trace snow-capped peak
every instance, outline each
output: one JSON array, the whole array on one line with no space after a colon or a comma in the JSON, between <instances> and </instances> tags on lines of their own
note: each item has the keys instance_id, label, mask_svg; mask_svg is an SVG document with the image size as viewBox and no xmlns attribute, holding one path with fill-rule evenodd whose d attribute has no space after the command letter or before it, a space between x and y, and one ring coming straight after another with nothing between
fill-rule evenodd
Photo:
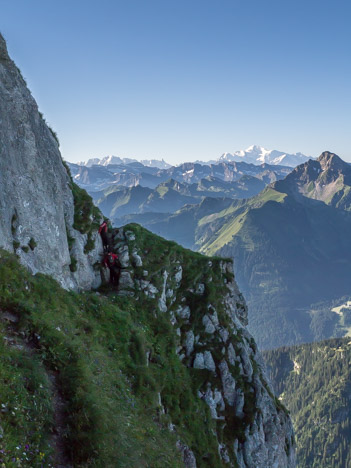
<instances>
[{"instance_id":1,"label":"snow-capped peak","mask_svg":"<svg viewBox=\"0 0 351 468\"><path fill-rule=\"evenodd\" d=\"M145 166L152 167L156 167L160 169L166 169L172 166L163 160L165 159L159 160L153 159L147 160L143 160L139 161L133 158L122 158L113 155L109 155L102 158L92 158L87 161L82 161L77 163L78 165L83 166L90 167L94 165L106 166L111 165L122 165L134 163L140 163Z\"/></svg>"},{"instance_id":2,"label":"snow-capped peak","mask_svg":"<svg viewBox=\"0 0 351 468\"><path fill-rule=\"evenodd\" d=\"M246 149L237 151L233 153L225 153L217 160L220 162L231 161L240 162L240 161L257 165L265 163L273 165L283 165L293 167L305 162L311 158L300 153L291 154L275 150L268 150L263 147L255 145L251 145Z\"/></svg>"}]
</instances>

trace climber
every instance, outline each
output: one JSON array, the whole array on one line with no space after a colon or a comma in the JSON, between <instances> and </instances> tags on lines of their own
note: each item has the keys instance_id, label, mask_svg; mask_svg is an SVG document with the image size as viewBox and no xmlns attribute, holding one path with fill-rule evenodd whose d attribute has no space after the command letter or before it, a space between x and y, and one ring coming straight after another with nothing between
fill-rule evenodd
<instances>
[{"instance_id":1,"label":"climber","mask_svg":"<svg viewBox=\"0 0 351 468\"><path fill-rule=\"evenodd\" d=\"M100 226L98 231L101 237L103 245L104 251L107 252L109 251L110 243L110 241L108 233L108 226L107 221L104 221Z\"/></svg>"},{"instance_id":2,"label":"climber","mask_svg":"<svg viewBox=\"0 0 351 468\"><path fill-rule=\"evenodd\" d=\"M110 283L115 285L118 286L121 269L120 261L119 260L118 255L115 254L111 252L110 252L105 255L105 256L103 260L103 265L108 268L109 268L110 272Z\"/></svg>"}]
</instances>

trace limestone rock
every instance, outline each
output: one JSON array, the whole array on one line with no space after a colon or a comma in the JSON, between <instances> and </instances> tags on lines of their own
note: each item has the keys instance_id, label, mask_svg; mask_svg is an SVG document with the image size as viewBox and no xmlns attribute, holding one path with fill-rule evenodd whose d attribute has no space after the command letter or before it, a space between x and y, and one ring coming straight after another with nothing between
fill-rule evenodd
<instances>
[{"instance_id":1,"label":"limestone rock","mask_svg":"<svg viewBox=\"0 0 351 468\"><path fill-rule=\"evenodd\" d=\"M123 242L126 238L123 228L119 228L121 229L116 229L114 235L114 240L118 242L119 240L123 240Z\"/></svg>"},{"instance_id":2,"label":"limestone rock","mask_svg":"<svg viewBox=\"0 0 351 468\"><path fill-rule=\"evenodd\" d=\"M242 418L244 417L244 411L243 411L245 400L243 391L241 389L237 389L236 396L235 414L236 414L237 417Z\"/></svg>"},{"instance_id":3,"label":"limestone rock","mask_svg":"<svg viewBox=\"0 0 351 468\"><path fill-rule=\"evenodd\" d=\"M210 409L211 415L213 419L217 419L218 418L217 411L216 409L217 405L213 397L213 393L210 387L209 387L206 392L204 396L204 399Z\"/></svg>"},{"instance_id":4,"label":"limestone rock","mask_svg":"<svg viewBox=\"0 0 351 468\"><path fill-rule=\"evenodd\" d=\"M95 235L95 248L87 256L84 252L86 236L73 229L74 215L74 204L70 179L62 161L57 141L40 114L37 106L18 69L9 57L4 39L0 36L0 155L0 246L13 253L15 245L23 246L27 252L22 249L16 249L21 261L33 274L40 272L52 276L65 288L81 289L100 285L99 275L93 270L93 264L101 261L102 249L101 240ZM67 230L75 240L74 251L78 269L77 274L70 272L71 260L68 243Z\"/></svg>"},{"instance_id":5,"label":"limestone rock","mask_svg":"<svg viewBox=\"0 0 351 468\"><path fill-rule=\"evenodd\" d=\"M138 254L136 250L133 250L132 254L132 258L135 266L137 267L141 267L142 265L142 261L141 257Z\"/></svg>"},{"instance_id":6,"label":"limestone rock","mask_svg":"<svg viewBox=\"0 0 351 468\"><path fill-rule=\"evenodd\" d=\"M122 271L120 275L119 284L118 290L129 289L134 289L134 283L131 277L131 276L130 272L126 271Z\"/></svg>"},{"instance_id":7,"label":"limestone rock","mask_svg":"<svg viewBox=\"0 0 351 468\"><path fill-rule=\"evenodd\" d=\"M235 389L236 384L234 379L229 370L227 362L224 359L219 365L220 372L225 400L226 400L229 405L232 406L234 405L235 399L236 394Z\"/></svg>"},{"instance_id":8,"label":"limestone rock","mask_svg":"<svg viewBox=\"0 0 351 468\"><path fill-rule=\"evenodd\" d=\"M192 330L191 330L186 333L185 341L186 355L186 356L190 356L194 349L194 334Z\"/></svg>"},{"instance_id":9,"label":"limestone rock","mask_svg":"<svg viewBox=\"0 0 351 468\"><path fill-rule=\"evenodd\" d=\"M179 287L179 285L182 279L182 275L183 269L181 265L178 265L177 267L177 271L175 275L175 282L177 283L177 287Z\"/></svg>"},{"instance_id":10,"label":"limestone rock","mask_svg":"<svg viewBox=\"0 0 351 468\"><path fill-rule=\"evenodd\" d=\"M134 241L135 239L135 235L134 233L130 231L126 231L125 233L125 237L126 237L128 241Z\"/></svg>"},{"instance_id":11,"label":"limestone rock","mask_svg":"<svg viewBox=\"0 0 351 468\"><path fill-rule=\"evenodd\" d=\"M185 468L197 468L196 459L194 453L190 450L188 446L180 441L177 441L176 445L177 449L181 452L184 465Z\"/></svg>"},{"instance_id":12,"label":"limestone rock","mask_svg":"<svg viewBox=\"0 0 351 468\"><path fill-rule=\"evenodd\" d=\"M122 267L123 268L127 268L129 265L129 252L128 245L125 244L121 246L117 249L117 251L120 263Z\"/></svg>"},{"instance_id":13,"label":"limestone rock","mask_svg":"<svg viewBox=\"0 0 351 468\"><path fill-rule=\"evenodd\" d=\"M163 275L163 285L161 293L161 297L159 298L158 305L161 312L165 312L167 311L166 298L166 287L168 275L168 271L164 270Z\"/></svg>"},{"instance_id":14,"label":"limestone rock","mask_svg":"<svg viewBox=\"0 0 351 468\"><path fill-rule=\"evenodd\" d=\"M189 319L191 314L189 306L178 306L178 307L175 312L177 316L181 318L182 319Z\"/></svg>"},{"instance_id":15,"label":"limestone rock","mask_svg":"<svg viewBox=\"0 0 351 468\"><path fill-rule=\"evenodd\" d=\"M150 283L150 281L142 280L140 280L140 288L143 290L147 288Z\"/></svg>"},{"instance_id":16,"label":"limestone rock","mask_svg":"<svg viewBox=\"0 0 351 468\"><path fill-rule=\"evenodd\" d=\"M204 369L205 367L204 358L204 354L202 353L197 353L195 357L194 364L193 362L193 367L197 369Z\"/></svg>"},{"instance_id":17,"label":"limestone rock","mask_svg":"<svg viewBox=\"0 0 351 468\"><path fill-rule=\"evenodd\" d=\"M158 290L153 284L149 283L144 291L146 295L150 297L151 298L155 298L156 294L159 292Z\"/></svg>"},{"instance_id":18,"label":"limestone rock","mask_svg":"<svg viewBox=\"0 0 351 468\"><path fill-rule=\"evenodd\" d=\"M196 290L196 294L201 295L203 295L205 291L205 285L203 283L199 283L198 285L197 283Z\"/></svg>"},{"instance_id":19,"label":"limestone rock","mask_svg":"<svg viewBox=\"0 0 351 468\"><path fill-rule=\"evenodd\" d=\"M212 355L210 351L205 351L204 354L204 368L212 372L215 372L216 368L215 363L213 359Z\"/></svg>"}]
</instances>

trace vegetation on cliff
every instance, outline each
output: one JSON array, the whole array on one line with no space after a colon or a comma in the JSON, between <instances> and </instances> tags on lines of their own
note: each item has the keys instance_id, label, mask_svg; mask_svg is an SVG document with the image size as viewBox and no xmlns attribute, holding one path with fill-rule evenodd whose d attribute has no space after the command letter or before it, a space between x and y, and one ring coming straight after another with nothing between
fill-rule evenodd
<instances>
[{"instance_id":1,"label":"vegetation on cliff","mask_svg":"<svg viewBox=\"0 0 351 468\"><path fill-rule=\"evenodd\" d=\"M278 416L281 425L289 424L283 407L271 394L255 356L257 350L254 341L241 326L235 326L231 312L246 321L246 306L238 290L230 296L236 302L230 310L226 308L224 299L228 293L226 283L234 285L230 261L215 257L205 257L156 236L136 224L114 231L114 247L119 253L122 266L119 294L107 283L97 292L74 293L64 290L51 278L41 274L31 276L18 262L15 256L4 251L0 252L1 366L0 380L1 418L0 458L7 467L24 466L29 467L52 466L64 462L79 467L91 466L104 467L172 467L183 466L185 454L196 460L198 467L223 467L228 460L237 464L237 453L261 419L262 409L258 399L266 392L271 401L266 411ZM290 457L291 432L282 436L282 456ZM194 361L201 356L210 357L205 366L195 366ZM227 398L236 398L236 403L227 404ZM267 437L281 437L270 432Z\"/></svg>"},{"instance_id":2,"label":"vegetation on cliff","mask_svg":"<svg viewBox=\"0 0 351 468\"><path fill-rule=\"evenodd\" d=\"M61 416L64 420L64 429L59 429L67 457L76 466L151 466L156 467L181 466L180 455L175 447L179 438L205 459L198 466L221 466L216 439L213 435L216 423L211 418L207 404L197 396L197 389L208 376L208 371L185 368L176 353L176 334L167 314L158 313L154 298L139 301L138 295L121 297L105 286L101 294L90 292L79 294L62 290L52 278L39 274L33 277L19 264L15 256L2 251L0 259L1 355L0 387L2 408L1 419L1 458L7 466L48 466L55 461L55 444L53 440L57 416L55 412L55 392L61 394L65 405ZM139 234L138 241L149 257L147 267L153 277L162 280L161 267L170 266L175 261L183 263L185 285L191 285L207 266L209 259L181 248L174 243L165 241L142 230ZM221 290L219 268L219 259L213 259L213 294ZM174 423L177 432L169 430Z\"/></svg>"},{"instance_id":3,"label":"vegetation on cliff","mask_svg":"<svg viewBox=\"0 0 351 468\"><path fill-rule=\"evenodd\" d=\"M294 425L297 444L297 452L298 464L299 468L342 468L351 466L350 436L351 432L351 406L350 401L351 379L351 345L350 338L341 338L328 340L316 343L282 348L264 353L272 383L281 400L290 410Z\"/></svg>"},{"instance_id":4,"label":"vegetation on cliff","mask_svg":"<svg viewBox=\"0 0 351 468\"><path fill-rule=\"evenodd\" d=\"M153 466L177 466L178 455L175 449L175 436L165 429L167 423L154 416L160 413L158 403L147 390L151 376L146 368L143 346L147 343L147 334L133 302L114 295L108 298L92 293L78 294L62 290L56 282L49 277L39 274L32 278L13 256L1 251L0 265L1 347L0 397L1 401L1 458L7 467L24 466L33 467L50 466L56 456L53 441L53 433L55 429L55 394L53 385L57 385L65 403L63 414L65 425L64 433L60 434L69 459L76 466L143 466L143 462ZM53 372L56 376L56 384L51 383L50 376ZM143 377L146 391L142 391Z\"/></svg>"}]
</instances>

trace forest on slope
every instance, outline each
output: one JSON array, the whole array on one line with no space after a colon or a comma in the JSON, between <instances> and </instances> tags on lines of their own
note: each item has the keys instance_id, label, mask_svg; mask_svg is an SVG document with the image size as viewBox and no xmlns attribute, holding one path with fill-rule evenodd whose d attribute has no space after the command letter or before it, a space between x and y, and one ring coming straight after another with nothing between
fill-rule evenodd
<instances>
[{"instance_id":1,"label":"forest on slope","mask_svg":"<svg viewBox=\"0 0 351 468\"><path fill-rule=\"evenodd\" d=\"M339 338L308 344L265 351L263 355L267 365L270 378L276 393L289 410L293 420L296 440L298 464L299 468L343 468L351 466L351 343L350 338Z\"/></svg>"}]
</instances>

